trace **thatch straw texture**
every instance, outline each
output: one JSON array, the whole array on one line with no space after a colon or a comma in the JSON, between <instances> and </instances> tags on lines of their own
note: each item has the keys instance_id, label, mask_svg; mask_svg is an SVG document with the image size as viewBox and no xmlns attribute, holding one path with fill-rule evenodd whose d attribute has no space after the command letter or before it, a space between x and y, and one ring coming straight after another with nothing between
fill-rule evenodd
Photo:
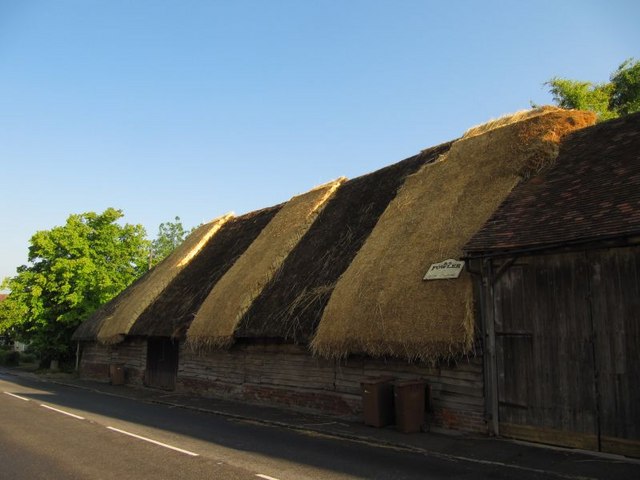
<instances>
[{"instance_id":1,"label":"thatch straw texture","mask_svg":"<svg viewBox=\"0 0 640 480\"><path fill-rule=\"evenodd\" d=\"M375 356L393 356L432 361L468 351L472 345L474 326L472 281L465 272L456 280L422 281L423 276L431 264L461 256L463 246L484 223L517 183L532 170L553 161L557 152L557 143L564 134L593 123L595 117L582 111L544 110L516 123L506 122L481 134L456 141L448 152L435 163L425 165L419 172L409 177L395 199L390 204L360 251L337 284L325 310L312 345L314 352L322 356L339 357L352 353L363 353Z\"/></svg>"},{"instance_id":2,"label":"thatch straw texture","mask_svg":"<svg viewBox=\"0 0 640 480\"><path fill-rule=\"evenodd\" d=\"M404 182L406 176L414 173L425 164L435 160L448 149L450 144L445 144L425 151L415 156L372 173L345 182L336 193L298 244L287 257L278 275L269 283L255 300L240 322L234 333L234 338L278 338L302 344L308 344L314 334L328 300L339 277L347 268L376 224L380 216Z\"/></svg>"},{"instance_id":3,"label":"thatch straw texture","mask_svg":"<svg viewBox=\"0 0 640 480\"><path fill-rule=\"evenodd\" d=\"M72 341L85 341L96 340L98 332L102 325L102 320L94 315L99 312L97 310L91 317L81 323L74 332L72 336Z\"/></svg>"},{"instance_id":4,"label":"thatch straw texture","mask_svg":"<svg viewBox=\"0 0 640 480\"><path fill-rule=\"evenodd\" d=\"M93 341L97 340L98 333L102 327L106 318L108 318L113 314L117 307L119 301L126 295L128 295L128 289L134 288L139 283L143 281L147 274L145 274L117 296L115 298L99 307L89 318L81 323L74 332L72 336L72 341Z\"/></svg>"},{"instance_id":5,"label":"thatch straw texture","mask_svg":"<svg viewBox=\"0 0 640 480\"><path fill-rule=\"evenodd\" d=\"M539 116L540 114L555 111L562 111L563 109L553 106L542 106L532 109L519 111L511 114L504 115L498 118L470 128L464 133L462 138L468 138L482 134L494 129L525 120L532 117Z\"/></svg>"},{"instance_id":6,"label":"thatch straw texture","mask_svg":"<svg viewBox=\"0 0 640 480\"><path fill-rule=\"evenodd\" d=\"M138 318L129 331L129 335L158 336L183 338L194 317L202 303L217 282L246 250L283 205L273 207L249 213L226 222L217 233L196 256L174 279L161 294Z\"/></svg>"},{"instance_id":7,"label":"thatch straw texture","mask_svg":"<svg viewBox=\"0 0 640 480\"><path fill-rule=\"evenodd\" d=\"M122 340L138 317L160 294L176 276L182 270L233 215L228 214L200 227L194 232L164 260L137 282L115 299L115 307L103 321L97 336L99 342L109 344L116 343Z\"/></svg>"},{"instance_id":8,"label":"thatch straw texture","mask_svg":"<svg viewBox=\"0 0 640 480\"><path fill-rule=\"evenodd\" d=\"M246 251L217 283L200 308L187 333L187 343L193 347L219 347L231 344L236 326L251 304L281 267L285 259L307 231L323 208L345 179L342 178L316 188L309 192L292 198L275 216Z\"/></svg>"}]
</instances>

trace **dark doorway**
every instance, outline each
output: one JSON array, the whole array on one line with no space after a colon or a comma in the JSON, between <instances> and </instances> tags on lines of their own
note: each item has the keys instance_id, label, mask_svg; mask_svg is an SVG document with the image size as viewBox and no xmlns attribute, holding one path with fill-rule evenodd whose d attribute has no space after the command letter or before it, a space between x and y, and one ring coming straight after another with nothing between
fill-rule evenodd
<instances>
[{"instance_id":1,"label":"dark doorway","mask_svg":"<svg viewBox=\"0 0 640 480\"><path fill-rule=\"evenodd\" d=\"M147 366L145 376L145 383L147 386L169 390L174 390L177 376L179 353L179 342L166 337L148 338L147 347Z\"/></svg>"}]
</instances>

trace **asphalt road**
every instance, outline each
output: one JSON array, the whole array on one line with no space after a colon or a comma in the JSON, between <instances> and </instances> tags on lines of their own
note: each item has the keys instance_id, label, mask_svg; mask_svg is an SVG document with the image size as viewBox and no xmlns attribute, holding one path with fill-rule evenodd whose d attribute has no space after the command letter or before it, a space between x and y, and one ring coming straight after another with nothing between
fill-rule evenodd
<instances>
[{"instance_id":1,"label":"asphalt road","mask_svg":"<svg viewBox=\"0 0 640 480\"><path fill-rule=\"evenodd\" d=\"M225 418L196 411L143 402L44 382L37 382L0 374L0 477L10 479L225 479L301 480L308 479L502 479L513 478L514 472L490 465L450 460L370 445ZM544 478L534 473L519 471L518 479Z\"/></svg>"}]
</instances>

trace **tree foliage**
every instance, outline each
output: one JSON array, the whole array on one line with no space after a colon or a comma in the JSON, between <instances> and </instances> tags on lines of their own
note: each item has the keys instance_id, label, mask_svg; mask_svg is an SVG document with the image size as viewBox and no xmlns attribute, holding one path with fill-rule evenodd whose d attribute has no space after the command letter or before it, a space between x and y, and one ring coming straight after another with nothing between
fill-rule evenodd
<instances>
[{"instance_id":1,"label":"tree foliage","mask_svg":"<svg viewBox=\"0 0 640 480\"><path fill-rule=\"evenodd\" d=\"M579 81L555 77L545 83L548 87L557 105L563 108L587 110L595 111L601 121L619 117L640 111L640 62L629 59L620 65L616 71L610 76L610 82L602 83L594 83L586 81Z\"/></svg>"},{"instance_id":2,"label":"tree foliage","mask_svg":"<svg viewBox=\"0 0 640 480\"><path fill-rule=\"evenodd\" d=\"M622 63L616 72L611 76L612 93L610 101L610 108L622 115L626 115L640 111L640 61L633 62L633 59L629 59Z\"/></svg>"},{"instance_id":3,"label":"tree foliage","mask_svg":"<svg viewBox=\"0 0 640 480\"><path fill-rule=\"evenodd\" d=\"M174 222L164 222L159 225L158 233L156 239L151 242L151 250L150 265L153 266L159 263L171 253L175 248L181 244L189 233L183 226L180 217L176 216Z\"/></svg>"},{"instance_id":4,"label":"tree foliage","mask_svg":"<svg viewBox=\"0 0 640 480\"><path fill-rule=\"evenodd\" d=\"M70 215L65 225L36 233L31 237L28 258L30 264L18 268L17 275L4 281L1 287L11 292L5 301L0 303L0 334L9 333L16 338L29 341L42 358L64 358L70 354L70 336L77 326L101 305L118 294L146 270L149 245L144 228L140 225L118 224L124 214L119 210L109 208L100 214L92 212Z\"/></svg>"}]
</instances>

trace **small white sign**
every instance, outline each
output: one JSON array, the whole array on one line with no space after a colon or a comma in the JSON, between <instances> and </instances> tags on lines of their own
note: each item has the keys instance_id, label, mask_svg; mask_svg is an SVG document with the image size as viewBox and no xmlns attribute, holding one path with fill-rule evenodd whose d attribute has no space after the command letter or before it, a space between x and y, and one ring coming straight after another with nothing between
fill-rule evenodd
<instances>
[{"instance_id":1,"label":"small white sign","mask_svg":"<svg viewBox=\"0 0 640 480\"><path fill-rule=\"evenodd\" d=\"M430 280L453 279L458 278L464 266L464 261L458 261L454 259L448 259L443 262L432 264L423 279L424 280Z\"/></svg>"}]
</instances>

